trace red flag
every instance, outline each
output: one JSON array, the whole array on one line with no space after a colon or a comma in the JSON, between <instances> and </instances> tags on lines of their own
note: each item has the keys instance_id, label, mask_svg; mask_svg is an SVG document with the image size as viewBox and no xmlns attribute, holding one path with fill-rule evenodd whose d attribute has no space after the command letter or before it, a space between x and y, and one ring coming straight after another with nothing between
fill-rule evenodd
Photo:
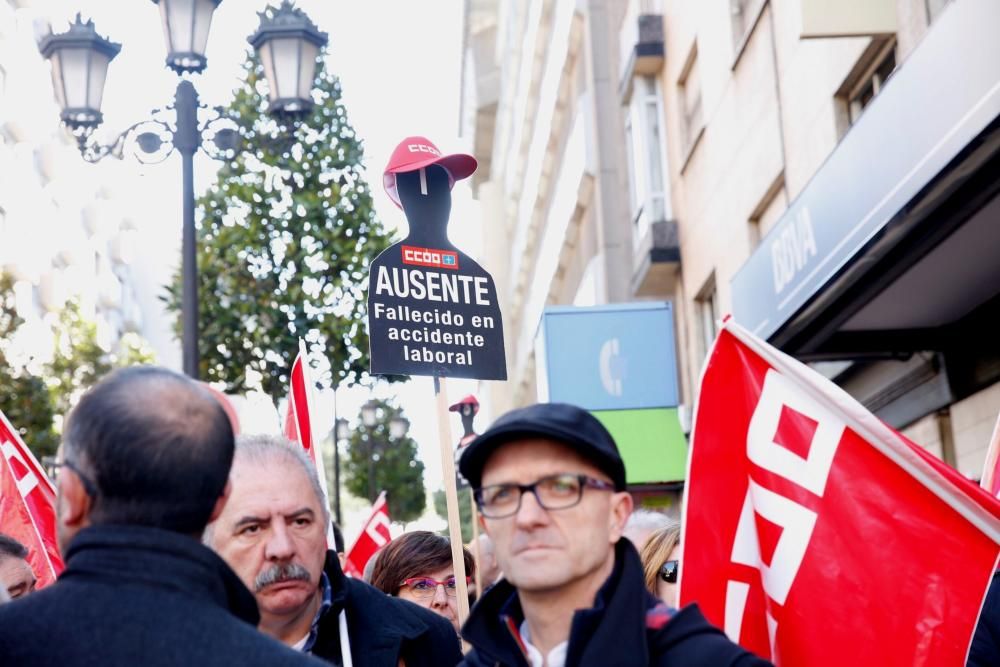
<instances>
[{"instance_id":1,"label":"red flag","mask_svg":"<svg viewBox=\"0 0 1000 667\"><path fill-rule=\"evenodd\" d=\"M300 339L300 351L293 363L290 375L290 383L285 424L286 437L291 441L300 443L315 464L316 458L313 443L311 419L309 408L308 390L306 365L305 360L306 355Z\"/></svg>"},{"instance_id":2,"label":"red flag","mask_svg":"<svg viewBox=\"0 0 1000 667\"><path fill-rule=\"evenodd\" d=\"M390 542L390 521L385 492L383 491L376 500L373 506L372 513L355 542L348 551L345 560L345 572L356 578L362 578L364 569L370 558L382 547Z\"/></svg>"},{"instance_id":3,"label":"red flag","mask_svg":"<svg viewBox=\"0 0 1000 667\"><path fill-rule=\"evenodd\" d=\"M681 603L697 602L707 617L740 644L779 665L821 667L844 664L925 666L964 665L974 628L1000 551L1000 503L875 418L836 385L746 332L729 320L718 337L703 375L693 438L685 502Z\"/></svg>"},{"instance_id":4,"label":"red flag","mask_svg":"<svg viewBox=\"0 0 1000 667\"><path fill-rule=\"evenodd\" d=\"M55 509L55 488L7 418L0 412L0 497L0 532L8 535L25 545L29 550L28 561L37 579L37 587L41 588L53 583L64 567L58 548Z\"/></svg>"},{"instance_id":5,"label":"red flag","mask_svg":"<svg viewBox=\"0 0 1000 667\"><path fill-rule=\"evenodd\" d=\"M329 508L329 494L327 487L325 468L320 449L314 446L311 412L310 385L308 373L307 355L302 339L299 340L300 351L292 365L287 410L285 422L285 434L288 439L301 445L316 467L325 507ZM328 525L326 529L328 547L335 544L332 525Z\"/></svg>"}]
</instances>

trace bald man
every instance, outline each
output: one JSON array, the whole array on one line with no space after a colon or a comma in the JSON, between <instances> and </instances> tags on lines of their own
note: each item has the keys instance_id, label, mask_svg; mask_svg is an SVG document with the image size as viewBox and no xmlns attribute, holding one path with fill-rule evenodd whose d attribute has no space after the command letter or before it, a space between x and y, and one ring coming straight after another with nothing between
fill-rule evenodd
<instances>
[{"instance_id":1,"label":"bald man","mask_svg":"<svg viewBox=\"0 0 1000 667\"><path fill-rule=\"evenodd\" d=\"M223 408L204 387L184 376L162 368L143 366L114 371L85 394L68 419L57 478L57 525L66 569L56 583L18 602L0 606L0 653L4 664L38 667L73 665L172 667L208 664L271 665L323 665L256 631L259 616L255 599L225 562L199 542L207 522L221 512L228 494L228 478L234 450L233 432Z\"/></svg>"}]
</instances>

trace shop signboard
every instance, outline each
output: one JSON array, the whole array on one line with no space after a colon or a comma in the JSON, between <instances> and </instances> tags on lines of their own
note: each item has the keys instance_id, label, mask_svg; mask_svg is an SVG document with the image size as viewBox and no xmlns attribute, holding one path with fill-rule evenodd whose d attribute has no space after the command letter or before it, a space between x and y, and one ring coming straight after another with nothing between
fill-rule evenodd
<instances>
[{"instance_id":1,"label":"shop signboard","mask_svg":"<svg viewBox=\"0 0 1000 667\"><path fill-rule=\"evenodd\" d=\"M679 481L684 478L687 446L678 415L677 365L672 306L669 302L643 302L592 307L550 307L545 310L536 342L539 400L576 404L592 412L614 436L624 459L629 483L638 484Z\"/></svg>"}]
</instances>

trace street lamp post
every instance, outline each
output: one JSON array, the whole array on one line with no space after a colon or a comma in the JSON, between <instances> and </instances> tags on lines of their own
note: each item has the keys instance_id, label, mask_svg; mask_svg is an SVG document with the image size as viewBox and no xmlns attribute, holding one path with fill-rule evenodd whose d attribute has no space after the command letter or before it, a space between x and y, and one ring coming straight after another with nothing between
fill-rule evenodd
<instances>
[{"instance_id":1,"label":"street lamp post","mask_svg":"<svg viewBox=\"0 0 1000 667\"><path fill-rule=\"evenodd\" d=\"M41 54L51 63L53 83L63 122L76 139L83 159L94 163L110 155L122 159L126 145L135 144L139 150L132 153L142 162L161 162L176 150L182 159L182 318L183 370L189 377L198 378L198 316L193 159L199 149L215 159L229 160L238 148L239 135L221 107L215 108L215 116L200 123L199 110L205 109L191 80L184 78L179 81L172 108L154 111L151 119L140 121L120 133L110 144L102 145L93 140L93 133L103 121L101 106L108 67L122 47L97 34L92 21L84 22L79 14L65 33L47 35L40 43ZM318 30L306 14L285 0L278 8L270 7L260 14L260 28L248 39L261 59L269 89L269 113L284 120L297 121L312 109L311 93L318 54L329 38ZM222 0L152 0L160 9L168 52L165 64L181 77L202 72L208 63L205 54L213 13ZM207 149L202 138L210 138L214 148ZM175 112L172 120L162 112L170 110Z\"/></svg>"},{"instance_id":2,"label":"street lamp post","mask_svg":"<svg viewBox=\"0 0 1000 667\"><path fill-rule=\"evenodd\" d=\"M375 427L377 423L379 404L376 400L370 400L361 407L361 423L365 430L364 434L368 445L368 493L370 502L374 503L378 491L375 481L375 464L379 459L379 455L376 451ZM411 422L404 417L396 413L390 420L388 426L389 441L399 441L406 437ZM344 424L345 439L348 434L346 420Z\"/></svg>"}]
</instances>

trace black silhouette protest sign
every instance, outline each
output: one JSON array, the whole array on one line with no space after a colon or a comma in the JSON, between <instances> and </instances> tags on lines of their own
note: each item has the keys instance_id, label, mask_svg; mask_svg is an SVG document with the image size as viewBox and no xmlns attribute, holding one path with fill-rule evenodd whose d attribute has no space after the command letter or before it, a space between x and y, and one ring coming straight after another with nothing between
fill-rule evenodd
<instances>
[{"instance_id":1,"label":"black silhouette protest sign","mask_svg":"<svg viewBox=\"0 0 1000 667\"><path fill-rule=\"evenodd\" d=\"M455 179L469 176L476 166L471 156L442 156L430 142L421 137L410 137L398 146L386 171L386 189L403 210L409 224L408 237L381 253L370 265L368 307L371 373L382 375L420 375L491 380L506 380L506 368L502 321L493 279L481 266L449 241L447 231L451 207L451 188Z\"/></svg>"}]
</instances>

